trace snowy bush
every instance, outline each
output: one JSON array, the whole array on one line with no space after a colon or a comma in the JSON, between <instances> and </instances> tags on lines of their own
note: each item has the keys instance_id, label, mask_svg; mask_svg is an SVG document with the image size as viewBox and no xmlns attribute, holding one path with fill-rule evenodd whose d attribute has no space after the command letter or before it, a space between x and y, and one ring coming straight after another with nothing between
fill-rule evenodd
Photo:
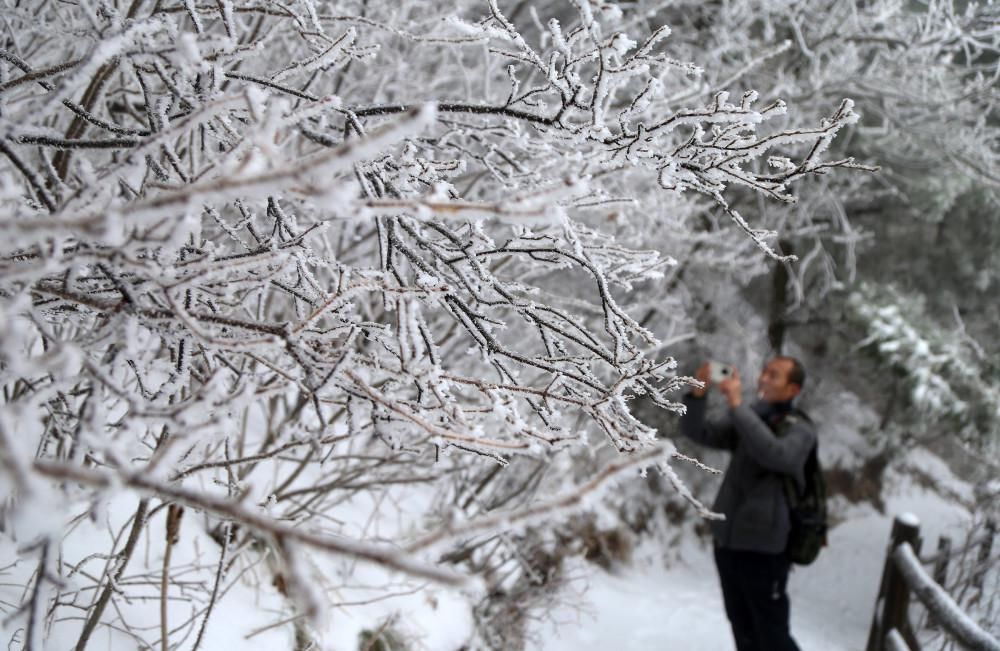
<instances>
[{"instance_id":1,"label":"snowy bush","mask_svg":"<svg viewBox=\"0 0 1000 651\"><path fill-rule=\"evenodd\" d=\"M849 299L850 314L866 329L866 337L857 345L872 354L894 374L904 389L907 407L913 412L900 419L902 423L916 427L922 432L937 430L947 436L958 434L969 441L989 449L996 445L998 436L997 424L1000 413L1000 391L995 364L984 357L982 350L965 332L961 322L950 332L941 328L927 315L919 298L884 288L864 285Z\"/></svg>"},{"instance_id":2,"label":"snowy bush","mask_svg":"<svg viewBox=\"0 0 1000 651\"><path fill-rule=\"evenodd\" d=\"M730 185L750 188L769 200L792 203L791 182L854 162L825 156L836 133L857 119L850 101L835 102L817 125L794 127L775 95L703 93L697 64L671 58L668 26L649 26L615 4L576 1L522 4L509 16L496 2L247 3L133 2L5 3L1 63L0 252L0 462L3 468L3 639L14 648L83 648L98 636L112 646L215 648L228 643L327 648L347 629L339 614L431 583L466 586L473 601L531 574L515 540L524 527L553 526L563 511L581 510L616 481L653 465L672 479L671 449L630 415L629 399L642 393L667 410L678 409L669 394L685 384L651 332L618 305L616 295L675 262L654 249L633 251L608 235L613 223L669 213L679 238L691 234L693 212L711 206L746 237L723 240L719 256L731 263L774 253L764 231L727 201ZM604 442L619 455L590 477L575 477L559 451ZM223 627L211 617L222 610L240 623ZM469 549L444 565L436 553Z\"/></svg>"}]
</instances>

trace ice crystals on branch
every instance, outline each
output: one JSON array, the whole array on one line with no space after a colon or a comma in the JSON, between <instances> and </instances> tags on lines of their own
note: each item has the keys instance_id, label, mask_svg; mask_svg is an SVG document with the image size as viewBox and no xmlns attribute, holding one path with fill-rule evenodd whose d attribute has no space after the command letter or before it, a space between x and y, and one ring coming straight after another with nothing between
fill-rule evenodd
<instances>
[{"instance_id":1,"label":"ice crystals on branch","mask_svg":"<svg viewBox=\"0 0 1000 651\"><path fill-rule=\"evenodd\" d=\"M974 362L975 350L971 350L961 333L944 334L934 328L920 301L896 289L880 289L867 283L851 296L848 304L850 316L865 328L867 336L856 345L860 349L869 351L896 372L904 394L922 420L946 421L964 437L989 441L996 436L995 415L1000 409L1000 392L995 381Z\"/></svg>"},{"instance_id":2,"label":"ice crystals on branch","mask_svg":"<svg viewBox=\"0 0 1000 651\"><path fill-rule=\"evenodd\" d=\"M671 58L667 26L643 34L628 7L580 0L535 4L526 15L506 16L495 0L448 5L369 2L364 14L333 14L320 2L251 6L225 1L134 4L138 16L90 14L85 6L43 4L32 21L12 13L1 64L21 76L0 84L8 137L0 141L0 177L6 198L0 215L0 311L8 328L0 337L0 464L18 496L1 517L18 523L38 495L56 495L69 510L43 536L61 558L83 548L111 559L105 572L74 575L92 595L80 623L78 605L49 601L54 635L71 634L82 648L95 630L113 637L129 625L143 645L156 646L155 634L131 624L146 617L146 600L118 600L137 588L119 572L146 562L135 552L140 538L163 564L136 571L166 577L158 628L167 647L207 624L174 612L169 580L185 576L191 610L208 615L229 590L250 589L225 577L265 572L298 639L324 638L329 596L310 581L329 575L330 555L364 563L357 575L461 585L466 575L487 572L474 551L453 570L428 561L429 548L495 537L513 563L519 540L593 506L606 489L654 465L691 500L669 466L674 450L631 413L636 395L674 413L685 382L650 327L625 308L626 291L662 277L677 243L694 238L695 194L727 213L753 243L768 253L768 233L728 205L730 189L739 184L775 201L790 201L793 181L853 163L825 158L830 140L856 117L846 102L821 125L765 131L786 108L780 101L759 102L757 94L700 96L697 65ZM178 550L194 541L223 567L170 557L156 517L180 506L203 514L180 524ZM72 516L98 512L106 501L119 532L94 542L75 533ZM596 475L576 479L565 449L605 446L615 455ZM673 228L671 243L643 240L641 251L615 238L664 215ZM85 50L51 40L45 30L56 22L79 36ZM25 574L26 600L38 584Z\"/></svg>"}]
</instances>

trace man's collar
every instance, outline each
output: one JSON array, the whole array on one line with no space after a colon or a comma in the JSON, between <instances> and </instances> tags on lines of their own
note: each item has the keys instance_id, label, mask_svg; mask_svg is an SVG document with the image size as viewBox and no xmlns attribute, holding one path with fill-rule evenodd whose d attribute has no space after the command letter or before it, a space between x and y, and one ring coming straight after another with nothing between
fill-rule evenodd
<instances>
[{"instance_id":1,"label":"man's collar","mask_svg":"<svg viewBox=\"0 0 1000 651\"><path fill-rule=\"evenodd\" d=\"M793 408L792 401L780 402L767 402L759 399L752 407L755 412L764 422L771 426L775 425L783 419Z\"/></svg>"}]
</instances>

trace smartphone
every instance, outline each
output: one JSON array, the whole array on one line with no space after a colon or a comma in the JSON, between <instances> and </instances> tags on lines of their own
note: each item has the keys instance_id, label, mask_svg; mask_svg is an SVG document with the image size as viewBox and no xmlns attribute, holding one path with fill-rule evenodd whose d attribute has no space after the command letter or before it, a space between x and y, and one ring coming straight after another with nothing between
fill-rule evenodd
<instances>
[{"instance_id":1,"label":"smartphone","mask_svg":"<svg viewBox=\"0 0 1000 651\"><path fill-rule=\"evenodd\" d=\"M732 366L714 361L709 361L709 379L713 384L717 384L733 376L734 370Z\"/></svg>"}]
</instances>

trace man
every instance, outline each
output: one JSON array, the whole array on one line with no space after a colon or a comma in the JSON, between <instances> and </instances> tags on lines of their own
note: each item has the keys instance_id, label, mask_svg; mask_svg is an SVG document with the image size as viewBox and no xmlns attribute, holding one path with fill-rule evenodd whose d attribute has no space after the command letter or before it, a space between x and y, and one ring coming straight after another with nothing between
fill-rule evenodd
<instances>
[{"instance_id":1,"label":"man","mask_svg":"<svg viewBox=\"0 0 1000 651\"><path fill-rule=\"evenodd\" d=\"M795 358L782 356L769 360L758 378L757 401L751 405L743 403L741 378L735 370L716 386L730 407L721 422L706 422L706 394L711 385L709 363L704 364L695 374L705 387L693 390L684 400L688 412L680 421L682 434L701 444L731 451L732 456L713 508L726 518L711 523L715 546L715 557L727 616L731 624L738 651L799 651L789 631L789 602L786 590L790 562L784 553L790 528L790 517L785 490L785 476L793 477L801 490L804 484L804 466L816 439L815 430L809 420L798 415L790 417L793 399L801 392L805 377L803 366Z\"/></svg>"}]
</instances>

